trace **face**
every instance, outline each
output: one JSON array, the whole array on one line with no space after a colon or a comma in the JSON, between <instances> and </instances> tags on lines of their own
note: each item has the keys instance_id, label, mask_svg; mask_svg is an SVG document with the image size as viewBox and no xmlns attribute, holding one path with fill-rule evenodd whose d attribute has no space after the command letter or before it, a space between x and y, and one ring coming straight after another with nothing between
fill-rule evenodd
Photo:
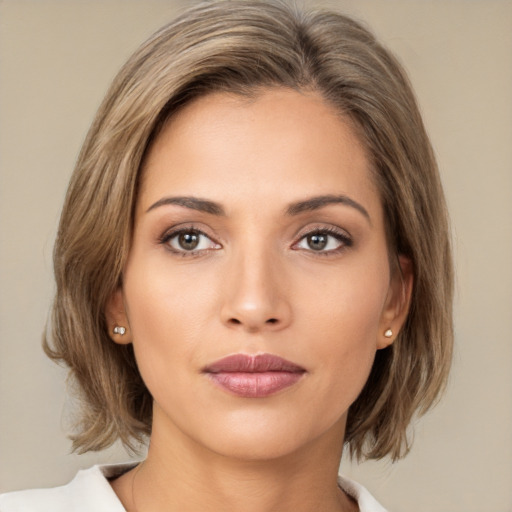
<instances>
[{"instance_id":1,"label":"face","mask_svg":"<svg viewBox=\"0 0 512 512\"><path fill-rule=\"evenodd\" d=\"M211 94L188 105L167 124L148 153L136 210L133 240L123 278L123 287L113 297L107 313L110 322L128 326L126 335L113 337L119 343L133 343L139 370L154 399L154 432L167 432L171 438L179 436L219 454L257 459L279 457L328 438L342 442L347 411L365 385L376 351L393 341L383 335L389 327L396 333L403 320L402 287L390 272L382 207L365 152L350 122L342 118L317 95L279 89L263 91L254 100L224 93Z\"/></svg>"}]
</instances>

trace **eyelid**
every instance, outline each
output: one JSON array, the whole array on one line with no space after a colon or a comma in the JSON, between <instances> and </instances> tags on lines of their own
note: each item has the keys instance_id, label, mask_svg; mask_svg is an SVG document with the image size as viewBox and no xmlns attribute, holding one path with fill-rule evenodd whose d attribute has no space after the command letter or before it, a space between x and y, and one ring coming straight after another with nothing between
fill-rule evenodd
<instances>
[{"instance_id":1,"label":"eyelid","mask_svg":"<svg viewBox=\"0 0 512 512\"><path fill-rule=\"evenodd\" d=\"M297 236L297 241L292 246L293 249L307 237L317 234L325 234L338 240L341 245L335 249L314 251L314 249L298 248L295 250L304 250L304 251L323 256L327 256L337 254L353 246L353 240L351 235L345 230L341 228L333 226L327 226L316 226L300 232Z\"/></svg>"},{"instance_id":2,"label":"eyelid","mask_svg":"<svg viewBox=\"0 0 512 512\"><path fill-rule=\"evenodd\" d=\"M223 247L215 238L204 230L193 223L181 223L165 230L163 234L158 237L158 243L166 246L167 249L173 253L182 256L196 256L207 253L213 250L217 250ZM349 248L353 245L353 240L351 235L344 229L337 226L327 225L317 225L301 230L295 237L296 241L292 245L292 249L297 250L302 250L314 254L326 256L337 254ZM212 243L213 247L189 250L172 247L168 242L182 233L189 233L191 232L198 234L205 237ZM319 250L297 247L306 237L311 236L317 234L323 234L335 238L340 242L340 246L333 249L323 250Z\"/></svg>"},{"instance_id":3,"label":"eyelid","mask_svg":"<svg viewBox=\"0 0 512 512\"><path fill-rule=\"evenodd\" d=\"M206 253L212 250L218 250L223 246L201 228L199 228L193 224L180 224L167 229L158 239L158 243L166 246L168 250L175 254L182 256L195 256ZM171 246L169 242L174 238L183 233L190 233L192 232L205 237L213 243L216 247L210 247L203 249L185 250L181 250Z\"/></svg>"}]
</instances>

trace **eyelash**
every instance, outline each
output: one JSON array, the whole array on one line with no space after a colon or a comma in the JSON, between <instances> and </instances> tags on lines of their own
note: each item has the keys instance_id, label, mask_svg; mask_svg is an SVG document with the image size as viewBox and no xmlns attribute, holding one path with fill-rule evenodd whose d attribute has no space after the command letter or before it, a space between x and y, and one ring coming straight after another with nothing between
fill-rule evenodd
<instances>
[{"instance_id":1,"label":"eyelash","mask_svg":"<svg viewBox=\"0 0 512 512\"><path fill-rule=\"evenodd\" d=\"M316 235L326 235L334 238L341 243L340 247L326 251L321 250L317 251L310 249L303 249L306 251L321 256L329 256L336 255L345 250L353 246L353 240L349 235L333 227L326 227L324 228L317 228L302 234L298 242L293 243L293 247L297 245L308 237ZM163 245L167 245L168 250L181 257L192 257L202 255L218 248L211 248L196 250L178 250L170 246L169 242L182 234L188 233L206 237L209 240L214 244L221 246L202 230L191 226L165 232L159 239L159 243Z\"/></svg>"},{"instance_id":2,"label":"eyelash","mask_svg":"<svg viewBox=\"0 0 512 512\"><path fill-rule=\"evenodd\" d=\"M316 251L312 249L305 250L316 255L328 257L338 254L353 246L353 240L347 233L343 232L336 228L332 227L323 227L321 228L316 228L303 234L300 238L294 245L296 245L308 237L316 235L326 235L334 238L342 244L337 248L326 251Z\"/></svg>"},{"instance_id":3,"label":"eyelash","mask_svg":"<svg viewBox=\"0 0 512 512\"><path fill-rule=\"evenodd\" d=\"M184 234L193 234L206 237L209 240L214 244L221 245L216 242L208 235L204 231L192 226L189 226L166 232L159 238L159 243L163 245L167 245L168 250L181 257L192 257L204 254L213 250L217 250L216 248L212 248L196 250L178 250L172 247L169 243L172 239Z\"/></svg>"}]
</instances>

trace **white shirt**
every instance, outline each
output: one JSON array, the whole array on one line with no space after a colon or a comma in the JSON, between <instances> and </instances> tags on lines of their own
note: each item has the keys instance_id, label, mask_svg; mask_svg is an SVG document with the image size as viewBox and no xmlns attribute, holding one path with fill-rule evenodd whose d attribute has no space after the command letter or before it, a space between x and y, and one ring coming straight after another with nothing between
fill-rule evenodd
<instances>
[{"instance_id":1,"label":"white shirt","mask_svg":"<svg viewBox=\"0 0 512 512\"><path fill-rule=\"evenodd\" d=\"M71 482L63 486L53 488L16 491L0 495L0 512L127 512L113 490L107 479L117 477L132 468L135 464L121 464L94 466L89 469L79 471ZM360 512L387 512L363 486L339 475L339 485L346 493L355 499L359 506Z\"/></svg>"}]
</instances>

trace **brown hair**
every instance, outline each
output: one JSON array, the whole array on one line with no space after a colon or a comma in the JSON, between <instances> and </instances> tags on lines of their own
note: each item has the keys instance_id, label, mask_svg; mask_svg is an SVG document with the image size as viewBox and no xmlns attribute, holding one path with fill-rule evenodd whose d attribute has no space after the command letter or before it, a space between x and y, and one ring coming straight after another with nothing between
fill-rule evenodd
<instances>
[{"instance_id":1,"label":"brown hair","mask_svg":"<svg viewBox=\"0 0 512 512\"><path fill-rule=\"evenodd\" d=\"M60 222L54 257L57 288L45 350L52 359L65 362L78 384L83 400L82 415L74 436L74 448L82 452L104 448L119 438L127 447L151 433L152 399L140 376L131 346L111 342L104 314L105 303L120 284L129 247L138 182L144 154L161 126L176 110L197 97L214 91L227 91L245 95L253 94L258 88L276 86L315 91L341 113L355 121L371 161L385 211L391 261L400 253L413 260L414 284L409 315L402 330L391 347L378 351L368 382L349 411L345 440L352 455L361 458L401 457L409 450L407 427L415 413L424 413L435 401L446 382L452 351L452 266L449 231L445 201L433 153L407 77L398 62L363 26L342 14L320 11L303 12L280 1L234 0L203 3L187 11L144 43L122 68L110 88L87 135L71 179Z\"/></svg>"}]
</instances>

